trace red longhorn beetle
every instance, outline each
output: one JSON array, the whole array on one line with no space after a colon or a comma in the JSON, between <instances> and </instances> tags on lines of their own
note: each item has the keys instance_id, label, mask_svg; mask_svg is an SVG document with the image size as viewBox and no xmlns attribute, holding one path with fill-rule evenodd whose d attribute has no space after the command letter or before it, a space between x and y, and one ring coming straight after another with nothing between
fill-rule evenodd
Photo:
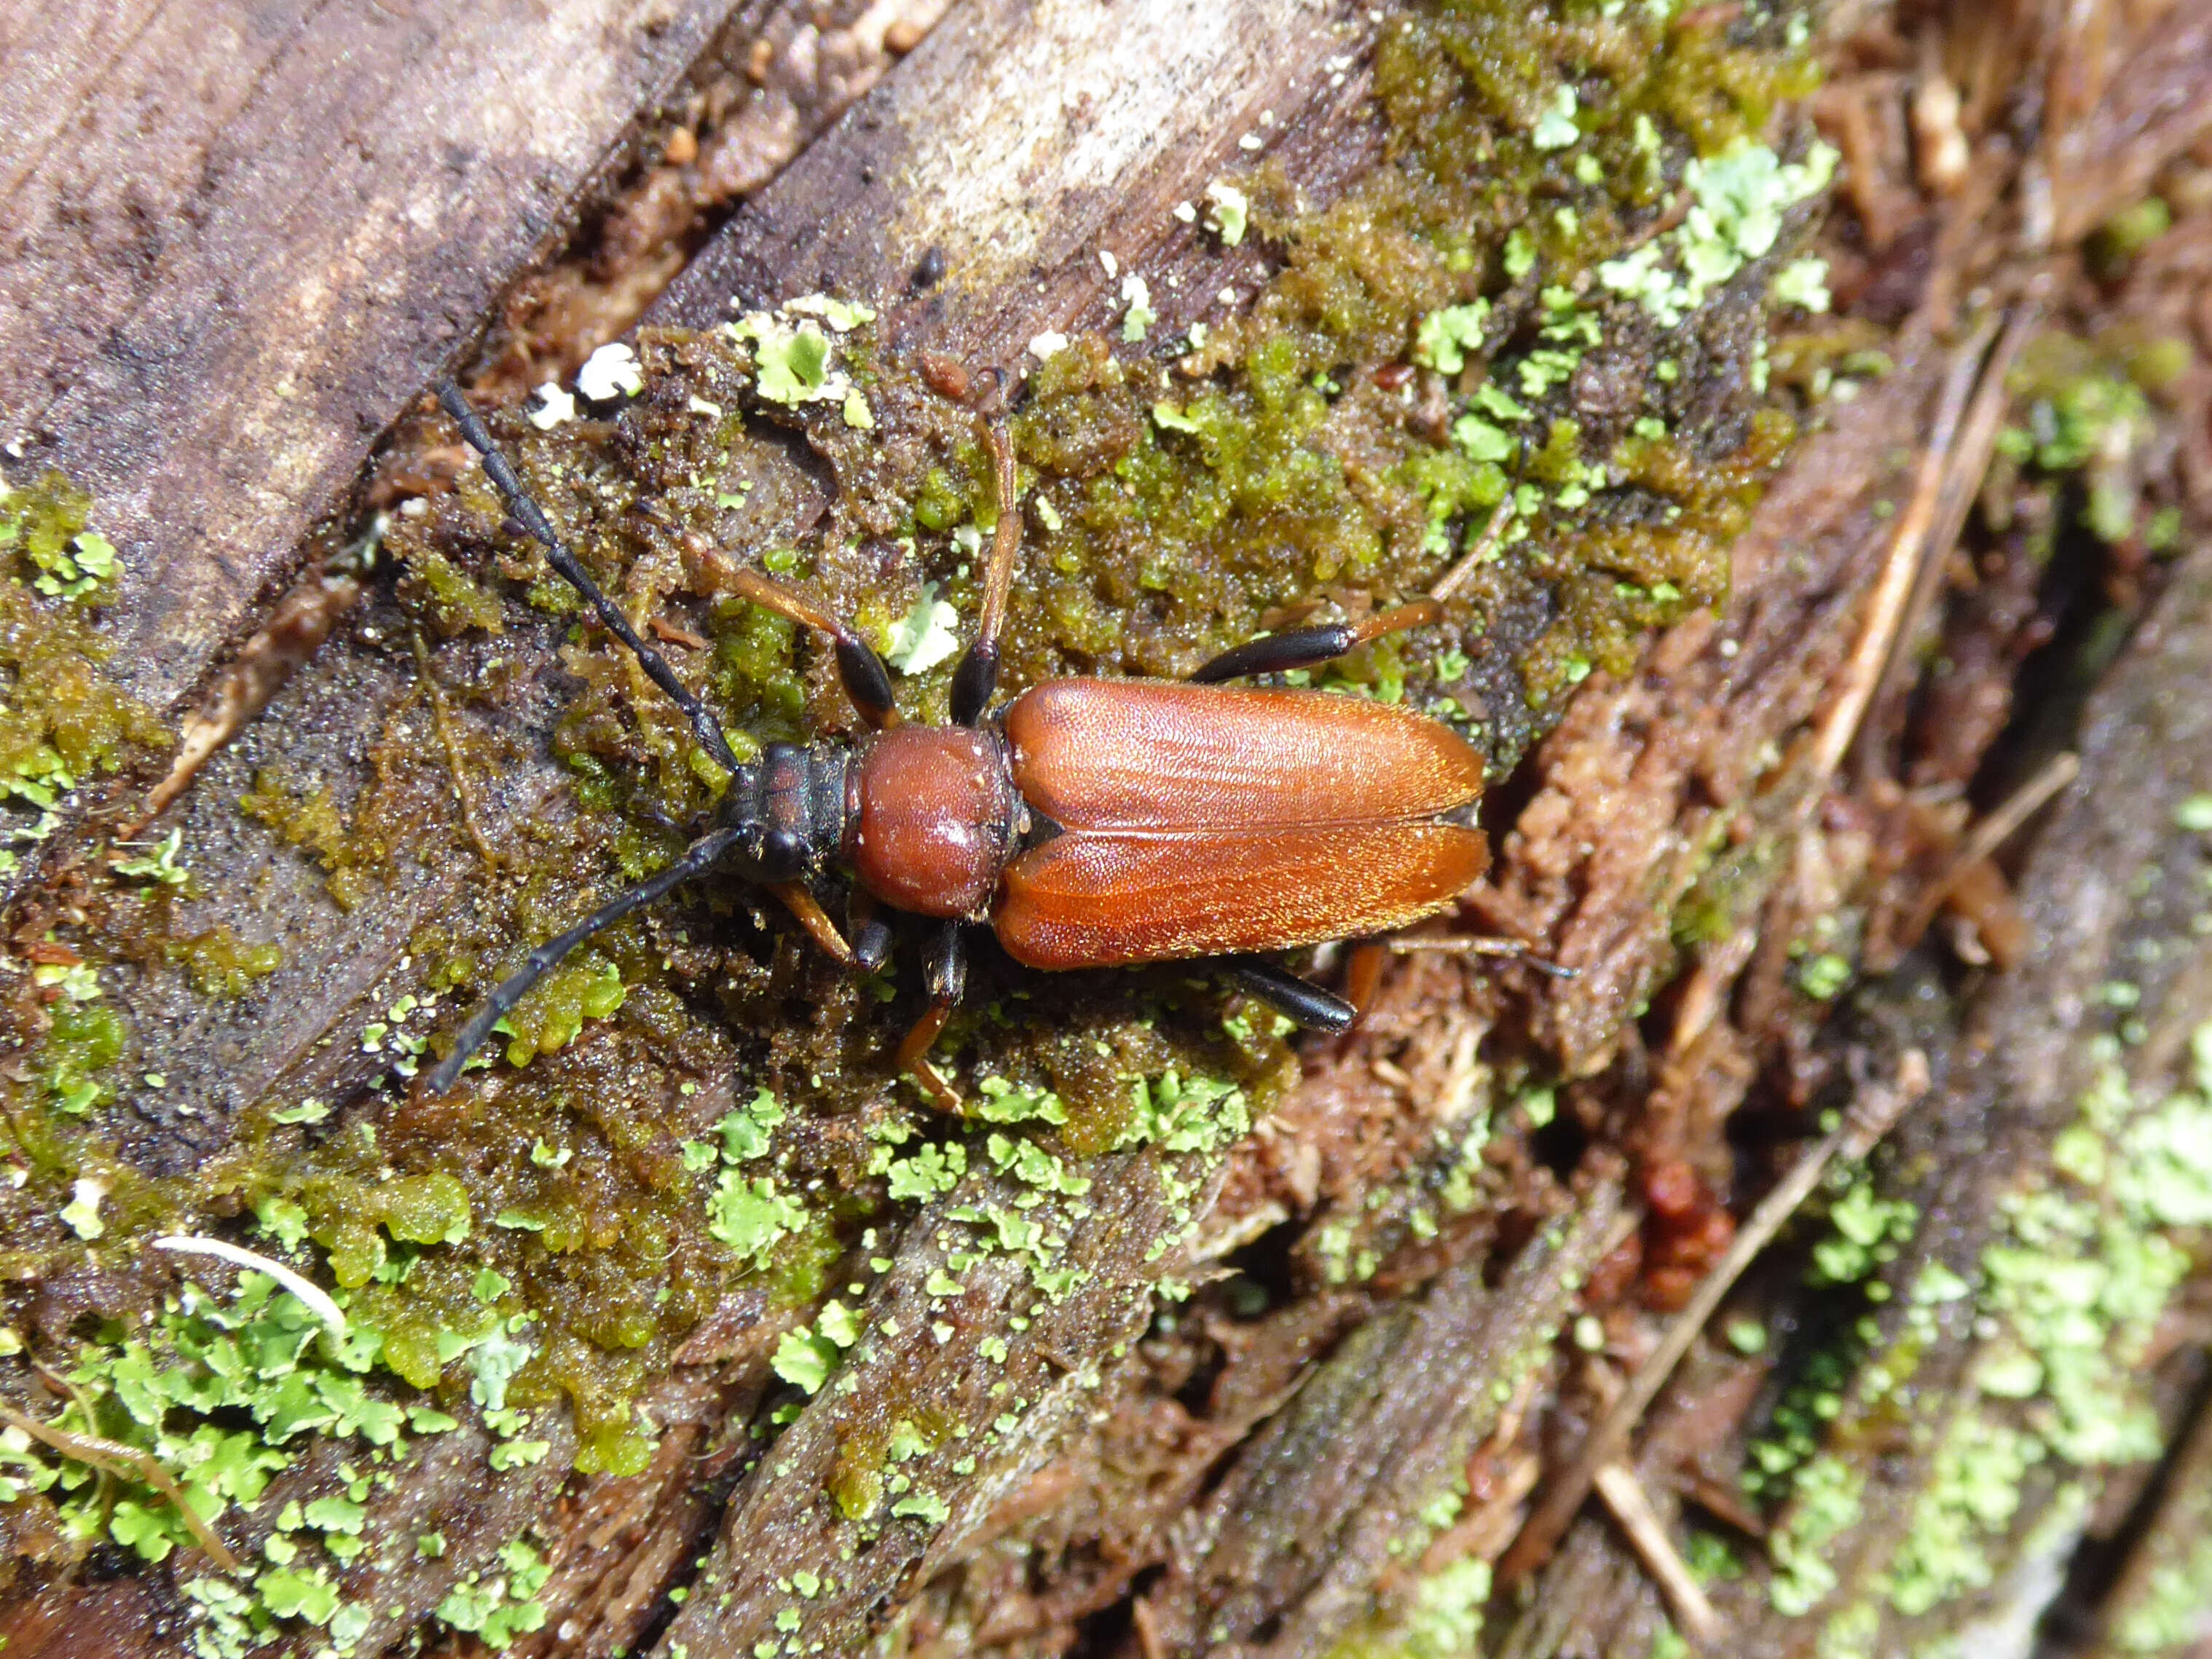
<instances>
[{"instance_id":1,"label":"red longhorn beetle","mask_svg":"<svg viewBox=\"0 0 2212 1659\"><path fill-rule=\"evenodd\" d=\"M811 891L833 861L848 867L860 895L942 922L925 962L928 1006L899 1045L898 1061L947 1110L960 1100L925 1057L964 990L966 931L988 924L1012 957L1036 969L1075 969L1208 957L1237 986L1305 1027L1340 1032L1356 1018L1353 1006L1256 954L1391 931L1443 909L1487 868L1488 842L1474 820L1486 774L1482 755L1441 722L1358 697L1300 689L1227 689L1220 681L1314 667L1386 634L1438 619L1440 595L1474 563L1470 556L1431 595L1357 623L1301 628L1257 639L1212 658L1185 682L1094 679L1047 680L994 711L1001 623L1019 538L1013 453L1001 428L988 426L1000 506L976 637L954 670L949 727L902 723L883 659L849 627L787 587L692 545L726 586L753 603L830 637L846 692L871 730L858 744L769 744L754 764L738 761L714 716L644 641L574 558L455 386L444 382L437 394L525 531L686 716L706 750L732 775L714 826L672 864L538 947L487 999L426 1080L430 1093L444 1093L501 1017L565 955L626 914L719 866L768 888L839 963L872 970L886 958L891 937L879 917L862 915L848 945ZM1468 939L1467 945L1520 954L1515 943Z\"/></svg>"}]
</instances>

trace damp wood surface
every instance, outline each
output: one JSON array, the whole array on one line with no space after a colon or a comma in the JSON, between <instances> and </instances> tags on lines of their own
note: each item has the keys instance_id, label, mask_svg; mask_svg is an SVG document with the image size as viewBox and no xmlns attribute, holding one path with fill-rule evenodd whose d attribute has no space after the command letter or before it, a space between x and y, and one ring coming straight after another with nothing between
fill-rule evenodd
<instances>
[{"instance_id":1,"label":"damp wood surface","mask_svg":"<svg viewBox=\"0 0 2212 1659\"><path fill-rule=\"evenodd\" d=\"M114 627L119 673L141 699L164 709L188 696L252 630L313 554L308 532L359 512L359 476L373 447L434 374L455 368L506 283L570 235L592 191L632 160L620 148L719 34L733 27L763 47L759 108L720 151L720 186L754 189L883 69L885 27L933 21L936 5L877 7L861 33L763 0L567 0L446 9L11 4L0 17L0 101L9 112L0 169L0 434L26 470L57 467L99 495L116 538L139 550Z\"/></svg>"},{"instance_id":2,"label":"damp wood surface","mask_svg":"<svg viewBox=\"0 0 2212 1659\"><path fill-rule=\"evenodd\" d=\"M642 1468L567 1473L588 1436L557 1402L540 1407L542 1462L487 1481L483 1424L464 1424L368 1500L369 1527L441 1540L345 1574L373 1613L358 1650L382 1652L494 1570L502 1544L530 1532L550 1563L542 1626L510 1651L739 1659L801 1624L830 1652L857 1652L888 1630L915 1651L1064 1652L1103 1608L1132 1632L1118 1651L1425 1654L1397 1624L1434 1565L1402 1551L1408 1535L1474 1540L1465 1563L1495 1559L1540 1434L1553 1453L1589 1422L1595 1351L1556 1340L1639 1226L1634 1166L1702 1159L1725 1190L1720 1122L1743 1103L1769 1030L1816 1027L1778 989L1830 786L1807 738L1836 704L1937 422L1967 289L2017 302L2034 262L1978 264L1965 251L2010 229L1971 192L1929 213L1921 245L1948 252L1854 402L1832 405L1769 490L1734 550L1726 601L1654 633L1629 672L1588 680L1522 772L1470 924L1513 933L1580 976L1509 975L1503 994L1455 961L1397 964L1362 1036L1312 1047L1257 1133L1234 1142L1091 1152L1069 1161L1088 1213L1067 1243L1078 1279L1032 1308L1021 1270L988 1260L945 1292L945 1231L1024 1195L1006 1172L973 1168L868 1246L876 1328L908 1339L856 1348L763 1450L752 1437L802 1304L752 1287L727 1294L636 1384L635 1405L660 1436ZM277 945L281 959L222 998L172 961L114 994L136 1042L125 1153L149 1180L242 1166L252 1135L310 1157L327 1139L380 1121L392 1144L450 1138L491 1164L553 1104L635 1137L646 1162L706 1146L750 1094L743 1067L835 1055L854 993L755 912L760 971L728 1003L731 1026L646 1004L678 1064L632 1061L644 1024L563 1058L548 1097L515 1085L435 1103L380 1104L391 1015L502 860L609 860L599 839L568 841L577 771L547 751L574 683L561 657L571 621L513 604L490 639L425 631L426 605L373 585L356 614L213 758L161 827L181 829L198 881L179 896L168 932ZM879 88L745 204L657 303L648 324L694 327L811 290L872 298L897 351L1023 371L1028 342L1111 327L1127 301L1099 251L1152 276L1167 329L1231 313L1267 270L1176 218L1231 162L1267 161L1319 200L1378 152L1364 101L1364 12L1245 3L1109 7L964 0ZM2124 980L2147 1031L2128 1051L2130 1084L2155 1093L2185 1068L2188 1030L2205 1017L2201 878L2185 803L2211 793L2212 592L2196 506L2155 600L2116 658L2095 656L2062 737L2083 757L2014 876L2035 948L2014 975L1942 979L1920 958L1819 1032L1829 1060L1819 1104L1915 1065L1925 1104L1877 1165L1884 1201L1910 1203L1923 1230L1884 1273L1877 1354L1909 1345L1928 1421L1955 1422L1988 1347L1966 1304L1910 1325L1912 1286L1938 1261L1963 1280L2068 1127ZM568 172L518 138L472 161L539 180L543 219L434 218L421 244L375 254L405 300L255 358L235 405L319 402L248 456L204 432L175 453L295 485L185 514L191 480L161 470L150 418L96 444L94 391L173 395L160 373L105 348L100 368L32 377L57 462L148 529L113 630L142 692L167 702L258 623L300 531L349 487L370 441L554 220L599 151L565 132ZM1549 1066L1565 1123L1595 1143L1570 1175L1515 1140L1521 1207L1322 1287L1326 1227L1352 1232L1389 1202L1394 1164L1431 1156L1431 1116L1530 1112L1478 1077L1477 1047L1509 1018L1516 1053ZM1820 1544L1838 1581L1822 1616L1852 1613L1865 1652L1996 1627L2008 1578L1911 1617L1882 1602L1916 1505L1937 1487L1936 1440L1892 1436L1894 1395L1847 1389L1836 1431L1875 1472L1852 1523ZM1492 1650L1657 1651L1667 1610L1636 1557L1595 1509L1485 1625ZM2142 185L2127 146L2184 148L2201 8L2169 8L2085 116L2058 197L2081 231ZM40 1579L0 1592L9 1655L180 1654L190 1607L152 1576ZM1637 1466L1669 1522L1775 1364L1708 1340L1662 1401ZM845 1507L906 1434L944 1439L1017 1395L1018 1431L978 1437L933 1528L865 1534ZM823 465L786 435L735 446L763 540L799 539L830 520ZM139 1317L172 1284L167 1263L60 1274L38 1291L38 1329ZM621 38L653 42L592 95L605 107L598 145L680 70L714 25L702 12ZM1297 1218L1301 1293L1247 1322L1206 1287L1243 1270L1237 1251ZM1771 1607L1761 1573L1716 1588L1734 1656L1807 1649L1809 1625ZM335 777L392 845L356 869L306 828L301 794ZM2145 1549L2180 1559L2203 1480L2201 1429ZM259 1548L286 1502L345 1484L322 1455L283 1473L236 1542ZM2007 1565L2063 1484L2039 1475L1984 1548ZM1820 1297L1784 1274L1753 1285L1778 1333ZM1199 1291L1203 1318L1154 1330L1162 1284ZM66 920L73 875L52 872L25 932ZM270 1102L335 1103L330 1127L270 1127ZM534 896L544 933L589 895L586 878ZM1719 860L1727 925L1684 941ZM651 954L684 959L682 920L656 926ZM2151 1598L2146 1566L2123 1581L2123 1609ZM117 299L119 341L151 313Z\"/></svg>"}]
</instances>

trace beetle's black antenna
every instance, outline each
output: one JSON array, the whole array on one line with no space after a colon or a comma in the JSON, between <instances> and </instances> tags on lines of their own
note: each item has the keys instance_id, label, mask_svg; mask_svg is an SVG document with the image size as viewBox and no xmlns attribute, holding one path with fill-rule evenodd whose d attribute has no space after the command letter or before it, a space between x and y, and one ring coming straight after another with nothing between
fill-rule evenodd
<instances>
[{"instance_id":1,"label":"beetle's black antenna","mask_svg":"<svg viewBox=\"0 0 2212 1659\"><path fill-rule=\"evenodd\" d=\"M501 491L514 518L544 546L548 563L592 605L603 623L629 649L648 677L683 710L699 739L720 765L733 773L741 768L712 711L684 685L666 661L641 639L619 609L611 601L560 539L548 515L529 494L480 419L453 381L441 381L435 390L440 403L459 427L465 440L481 454L485 471Z\"/></svg>"},{"instance_id":2,"label":"beetle's black antenna","mask_svg":"<svg viewBox=\"0 0 2212 1659\"><path fill-rule=\"evenodd\" d=\"M640 907L653 901L686 880L704 873L748 832L743 826L718 829L700 838L665 869L621 893L574 927L532 950L522 966L495 988L457 1036L453 1050L426 1075L425 1086L433 1097L448 1091L472 1055L490 1036L495 1024L550 970L581 944Z\"/></svg>"}]
</instances>

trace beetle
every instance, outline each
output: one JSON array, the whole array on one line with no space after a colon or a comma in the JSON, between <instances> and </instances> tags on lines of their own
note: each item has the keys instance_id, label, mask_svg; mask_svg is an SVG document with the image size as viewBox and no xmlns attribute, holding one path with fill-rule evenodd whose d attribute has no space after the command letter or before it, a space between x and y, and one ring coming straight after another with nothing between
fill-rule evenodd
<instances>
[{"instance_id":1,"label":"beetle","mask_svg":"<svg viewBox=\"0 0 2212 1659\"><path fill-rule=\"evenodd\" d=\"M1000 506L975 636L954 668L949 726L902 721L883 659L847 623L773 579L736 565L696 538L691 550L731 592L829 638L843 688L869 730L857 743L771 744L750 764L737 759L718 721L585 572L459 389L447 381L436 392L522 528L689 720L701 744L732 776L712 826L666 867L536 948L471 1017L426 1080L431 1095L445 1093L500 1019L553 966L598 932L686 880L720 869L769 889L834 959L871 971L888 957L890 931L864 899L849 942L812 893L834 866L850 874L857 896L937 921L923 972L928 1005L899 1045L896 1061L941 1108L957 1111L960 1099L927 1057L964 988L969 933L987 925L1015 962L1056 971L1206 958L1240 988L1305 1028L1341 1032L1357 1016L1352 1004L1288 972L1263 954L1394 930L1442 911L1487 869L1490 846L1475 819L1486 779L1482 754L1443 723L1390 705L1316 690L1231 687L1232 679L1316 667L1376 638L1439 618L1444 589L1356 623L1303 627L1258 638L1215 656L1186 680L1065 678L1041 682L995 708L1001 628L1019 540L1014 457L1002 426L986 423ZM1467 941L1516 954L1513 941Z\"/></svg>"}]
</instances>

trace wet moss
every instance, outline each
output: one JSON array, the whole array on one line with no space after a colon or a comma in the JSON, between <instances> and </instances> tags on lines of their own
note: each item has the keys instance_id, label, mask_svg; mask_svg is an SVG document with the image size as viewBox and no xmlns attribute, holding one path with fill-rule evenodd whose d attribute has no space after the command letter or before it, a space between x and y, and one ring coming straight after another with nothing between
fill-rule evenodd
<instances>
[{"instance_id":1,"label":"wet moss","mask_svg":"<svg viewBox=\"0 0 2212 1659\"><path fill-rule=\"evenodd\" d=\"M256 944L241 940L229 924L224 923L198 934L167 942L165 950L169 960L182 964L194 988L207 996L236 997L244 994L253 981L273 974L283 960L283 946L272 941Z\"/></svg>"},{"instance_id":2,"label":"wet moss","mask_svg":"<svg viewBox=\"0 0 2212 1659\"><path fill-rule=\"evenodd\" d=\"M16 489L0 483L0 800L9 805L8 848L0 849L0 875L17 866L20 846L44 838L55 824L50 810L80 783L143 757L166 744L168 735L154 714L117 686L104 670L110 650L96 628L98 610L108 601L118 565L114 546L91 527L92 499L57 472Z\"/></svg>"}]
</instances>

